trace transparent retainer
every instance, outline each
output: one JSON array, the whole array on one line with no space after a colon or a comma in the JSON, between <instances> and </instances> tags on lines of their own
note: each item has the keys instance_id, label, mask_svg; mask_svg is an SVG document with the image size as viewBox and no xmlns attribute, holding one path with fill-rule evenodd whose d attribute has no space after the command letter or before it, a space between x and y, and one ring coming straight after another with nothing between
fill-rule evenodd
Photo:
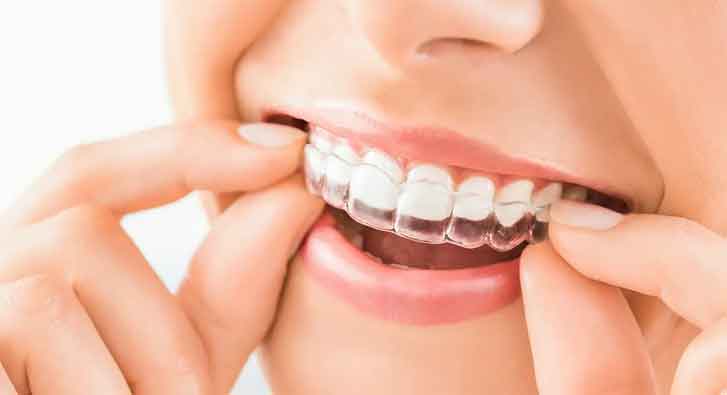
<instances>
[{"instance_id":1,"label":"transparent retainer","mask_svg":"<svg viewBox=\"0 0 727 395\"><path fill-rule=\"evenodd\" d=\"M305 162L304 168L307 186L310 192L320 196L330 205L346 211L352 219L362 224L378 230L387 231L418 242L433 244L449 243L470 249L481 247L486 245L498 251L508 251L525 242L537 243L547 239L549 215L549 206L531 207L530 202L504 202L494 203L489 215L482 219L474 220L454 215L450 209L450 214L444 218L430 219L419 218L400 213L397 209L398 196L409 186L398 184L388 177L382 177L383 171L371 165L365 164L352 165L334 155L326 155L311 145L306 145L305 150ZM374 189L381 198L368 201L356 198L365 189ZM500 220L508 217L512 218L512 212L518 212L516 221ZM450 192L450 206L457 197L458 193ZM368 182L352 182L354 172L359 173L354 180L365 180ZM447 203L443 199L441 203L445 208Z\"/></svg>"}]
</instances>

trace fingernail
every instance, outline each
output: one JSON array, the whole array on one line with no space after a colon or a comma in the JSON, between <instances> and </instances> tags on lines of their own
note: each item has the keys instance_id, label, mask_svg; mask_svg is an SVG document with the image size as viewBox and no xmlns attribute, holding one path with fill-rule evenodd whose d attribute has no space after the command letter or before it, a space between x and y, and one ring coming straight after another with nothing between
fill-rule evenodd
<instances>
[{"instance_id":1,"label":"fingernail","mask_svg":"<svg viewBox=\"0 0 727 395\"><path fill-rule=\"evenodd\" d=\"M622 220L623 215L617 212L595 205L566 200L562 200L552 205L550 212L550 221L570 226L594 230L607 230L617 225Z\"/></svg>"},{"instance_id":2,"label":"fingernail","mask_svg":"<svg viewBox=\"0 0 727 395\"><path fill-rule=\"evenodd\" d=\"M289 127L279 125L263 124L246 124L241 126L238 130L240 136L252 144L268 148L281 148L292 144L305 138L305 134L299 130Z\"/></svg>"}]
</instances>

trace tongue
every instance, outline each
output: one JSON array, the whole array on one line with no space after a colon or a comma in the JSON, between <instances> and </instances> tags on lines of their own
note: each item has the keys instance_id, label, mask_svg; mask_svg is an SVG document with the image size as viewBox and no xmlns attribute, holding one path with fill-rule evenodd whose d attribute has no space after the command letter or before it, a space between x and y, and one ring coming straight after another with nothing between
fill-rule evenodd
<instances>
[{"instance_id":1,"label":"tongue","mask_svg":"<svg viewBox=\"0 0 727 395\"><path fill-rule=\"evenodd\" d=\"M364 232L364 250L380 258L387 264L393 264L415 268L436 270L464 268L481 266L514 259L523 251L524 245L504 253L497 252L486 246L475 249L468 249L449 244L434 245L415 242L390 233L367 228Z\"/></svg>"}]
</instances>

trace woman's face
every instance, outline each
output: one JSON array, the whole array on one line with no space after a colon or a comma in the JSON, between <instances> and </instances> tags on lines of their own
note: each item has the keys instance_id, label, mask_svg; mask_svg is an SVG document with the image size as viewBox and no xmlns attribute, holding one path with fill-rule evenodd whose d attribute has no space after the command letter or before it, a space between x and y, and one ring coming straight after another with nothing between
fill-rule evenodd
<instances>
[{"instance_id":1,"label":"woman's face","mask_svg":"<svg viewBox=\"0 0 727 395\"><path fill-rule=\"evenodd\" d=\"M377 148L406 161L452 166L457 181L473 173L488 175L502 187L515 178L580 184L626 202L632 210L693 218L720 232L727 232L727 216L719 214L727 199L727 171L727 132L716 132L727 124L727 111L721 111L727 81L727 3L711 0L588 1L576 0L441 1L425 0L308 0L286 1L225 0L213 11L196 4L170 3L170 49L173 98L180 117L240 117L246 122L300 119L312 126L322 126L357 147ZM453 289L430 296L449 286L445 274L435 273L426 281L387 272L363 275L330 240L321 242L325 251L304 252L292 262L276 321L261 350L265 369L275 393L333 394L348 393L483 393L534 394L535 389L523 309L510 274L477 278L479 284L452 277ZM679 350L690 335L675 331L674 316L654 299L629 294L629 300L656 361L657 374L668 382ZM411 244L368 242L371 250L391 257ZM450 253L441 246L412 247L412 251L445 257ZM228 196L207 200L213 213L226 205ZM496 289L490 293L466 292L473 284ZM326 264L310 262L326 254Z\"/></svg>"}]
</instances>

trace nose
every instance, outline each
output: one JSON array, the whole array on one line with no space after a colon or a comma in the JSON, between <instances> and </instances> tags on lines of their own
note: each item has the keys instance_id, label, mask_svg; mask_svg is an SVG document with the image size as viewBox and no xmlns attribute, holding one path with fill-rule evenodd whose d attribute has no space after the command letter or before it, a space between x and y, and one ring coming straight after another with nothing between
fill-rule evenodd
<instances>
[{"instance_id":1,"label":"nose","mask_svg":"<svg viewBox=\"0 0 727 395\"><path fill-rule=\"evenodd\" d=\"M458 52L485 48L507 53L516 52L530 43L540 32L544 17L544 0L346 0L354 24L361 29L367 40L374 49L391 62L412 61L422 54L439 57Z\"/></svg>"}]
</instances>

